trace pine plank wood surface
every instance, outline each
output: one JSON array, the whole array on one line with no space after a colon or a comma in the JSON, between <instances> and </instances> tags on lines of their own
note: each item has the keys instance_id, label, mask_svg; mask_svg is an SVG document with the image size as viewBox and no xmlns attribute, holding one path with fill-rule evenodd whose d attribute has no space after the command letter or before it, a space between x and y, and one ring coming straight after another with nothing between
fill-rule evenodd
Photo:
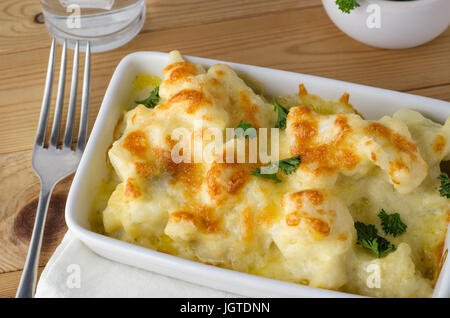
<instances>
[{"instance_id":1,"label":"pine plank wood surface","mask_svg":"<svg viewBox=\"0 0 450 318\"><path fill-rule=\"evenodd\" d=\"M184 54L268 67L310 74L379 87L450 101L450 29L428 44L413 49L393 51L371 48L346 36L330 21L319 0L147 0L147 17L142 31L130 43L113 51L92 55L91 80L91 104L88 127L92 128L108 83L117 64L127 54L137 51L169 51L177 48ZM31 154L39 115L51 39L43 22L39 0L1 0L0 5L0 243L0 297L14 297L25 259L39 193L39 181L31 169ZM45 265L67 229L64 220L64 205L71 182L69 177L56 187L51 201L40 263L41 267Z\"/></svg>"}]
</instances>

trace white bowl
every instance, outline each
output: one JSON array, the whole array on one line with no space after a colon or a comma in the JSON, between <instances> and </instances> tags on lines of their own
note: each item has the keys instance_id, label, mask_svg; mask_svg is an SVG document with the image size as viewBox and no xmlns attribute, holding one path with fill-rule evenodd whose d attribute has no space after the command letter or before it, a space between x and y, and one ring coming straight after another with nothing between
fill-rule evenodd
<instances>
[{"instance_id":1,"label":"white bowl","mask_svg":"<svg viewBox=\"0 0 450 318\"><path fill-rule=\"evenodd\" d=\"M323 5L328 15L338 28L354 39L369 45L381 48L394 49L398 49L414 47L430 41L435 38L447 29L450 19L450 0L425 0L403 1L377 0L357 0L360 5L348 14L341 11L338 7L334 0L322 0ZM375 19L379 12L379 20ZM377 21L381 22L377 25L375 22Z\"/></svg>"},{"instance_id":2,"label":"white bowl","mask_svg":"<svg viewBox=\"0 0 450 318\"><path fill-rule=\"evenodd\" d=\"M69 194L66 207L66 221L71 231L92 250L105 257L116 261L190 282L250 297L355 297L356 295L309 287L261 277L207 265L137 246L95 233L90 230L89 217L93 200L102 179L108 175L106 160L107 150L113 141L113 131L120 114L120 105L128 101L136 75L144 73L162 76L162 69L169 63L168 54L155 52L140 52L128 55L120 63L114 73L107 90L85 151L73 181ZM450 115L450 103L433 99L307 75L227 62L236 71L257 80L263 84L268 95L276 96L297 93L299 83L304 83L310 92L329 99L338 99L344 91L351 93L351 101L365 117L377 119L386 114L391 114L401 108L409 108L421 111L429 117L442 122ZM450 263L448 259L444 266L434 293L436 297L450 297ZM200 58L186 57L190 61L208 66L218 63L227 63L221 61Z\"/></svg>"}]
</instances>

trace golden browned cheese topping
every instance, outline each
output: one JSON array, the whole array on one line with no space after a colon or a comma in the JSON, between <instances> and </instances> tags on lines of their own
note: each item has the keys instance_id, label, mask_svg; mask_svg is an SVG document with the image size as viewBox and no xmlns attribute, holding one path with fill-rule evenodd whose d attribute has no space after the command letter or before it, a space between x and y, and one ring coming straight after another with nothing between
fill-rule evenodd
<instances>
[{"instance_id":1,"label":"golden browned cheese topping","mask_svg":"<svg viewBox=\"0 0 450 318\"><path fill-rule=\"evenodd\" d=\"M147 162L134 162L135 168L138 175L144 178L147 178L153 174L155 169L154 170L154 166L151 163Z\"/></svg>"},{"instance_id":2,"label":"golden browned cheese topping","mask_svg":"<svg viewBox=\"0 0 450 318\"><path fill-rule=\"evenodd\" d=\"M344 93L339 100L341 102L347 104L349 104L349 100L350 96L348 93Z\"/></svg>"},{"instance_id":3,"label":"golden browned cheese topping","mask_svg":"<svg viewBox=\"0 0 450 318\"><path fill-rule=\"evenodd\" d=\"M225 75L224 71L223 71L219 69L220 70L216 70L215 72L218 76L222 76Z\"/></svg>"},{"instance_id":4,"label":"golden browned cheese topping","mask_svg":"<svg viewBox=\"0 0 450 318\"><path fill-rule=\"evenodd\" d=\"M170 72L170 77L166 81L173 83L191 76L193 76L197 74L197 70L196 66L192 63L188 62L177 62L179 63L174 63L169 65L163 70L163 74Z\"/></svg>"},{"instance_id":5,"label":"golden browned cheese topping","mask_svg":"<svg viewBox=\"0 0 450 318\"><path fill-rule=\"evenodd\" d=\"M301 96L304 96L308 94L307 90L306 89L306 88L302 82L300 85L299 83L299 90L298 94Z\"/></svg>"},{"instance_id":6,"label":"golden browned cheese topping","mask_svg":"<svg viewBox=\"0 0 450 318\"><path fill-rule=\"evenodd\" d=\"M374 123L369 124L366 129L369 134L374 135L378 135L383 137L389 139L391 135L391 131L389 128L382 124L374 122Z\"/></svg>"},{"instance_id":7,"label":"golden browned cheese topping","mask_svg":"<svg viewBox=\"0 0 450 318\"><path fill-rule=\"evenodd\" d=\"M291 149L292 155L300 155L304 164L317 164L316 173L331 173L338 169L344 169L351 170L359 163L360 158L356 155L352 144L345 144L347 136L351 133L352 129L348 124L347 119L344 115L337 115L334 124L339 130L334 140L329 143L321 143L314 140L318 133L318 121L314 117L310 109L305 106L293 108L288 115L287 120L292 122L292 127L294 132L295 142Z\"/></svg>"},{"instance_id":8,"label":"golden browned cheese topping","mask_svg":"<svg viewBox=\"0 0 450 318\"><path fill-rule=\"evenodd\" d=\"M324 236L328 236L330 232L330 227L327 222L325 222L321 219L309 216L307 214L299 212L292 212L286 215L286 224L289 226L298 226L301 222L305 222L309 228Z\"/></svg>"},{"instance_id":9,"label":"golden browned cheese topping","mask_svg":"<svg viewBox=\"0 0 450 318\"><path fill-rule=\"evenodd\" d=\"M207 106L211 106L211 101L204 96L203 92L195 90L190 89L186 89L179 92L171 97L168 102L162 105L161 109L169 108L173 103L182 102L188 102L188 105L185 111L189 114L195 113L200 107L205 105Z\"/></svg>"},{"instance_id":10,"label":"golden browned cheese topping","mask_svg":"<svg viewBox=\"0 0 450 318\"><path fill-rule=\"evenodd\" d=\"M301 122L297 122L292 126L295 128L295 132L297 139L303 143L309 142L308 141L308 139L312 138L317 135L317 123L313 122L305 121L299 121Z\"/></svg>"},{"instance_id":11,"label":"golden browned cheese topping","mask_svg":"<svg viewBox=\"0 0 450 318\"><path fill-rule=\"evenodd\" d=\"M242 220L243 236L243 240L246 241L250 241L254 236L254 226L253 215L251 209L248 207L242 211Z\"/></svg>"},{"instance_id":12,"label":"golden browned cheese topping","mask_svg":"<svg viewBox=\"0 0 450 318\"><path fill-rule=\"evenodd\" d=\"M259 110L259 106L252 102L249 97L247 92L243 91L239 92L240 100L239 106L243 114L242 119L243 120L250 123L254 127L258 127L260 126L255 117L255 115Z\"/></svg>"},{"instance_id":13,"label":"golden browned cheese topping","mask_svg":"<svg viewBox=\"0 0 450 318\"><path fill-rule=\"evenodd\" d=\"M136 180L133 178L128 178L126 182L125 189L125 196L131 199L135 199L141 196L141 192L138 185L136 184Z\"/></svg>"},{"instance_id":14,"label":"golden browned cheese topping","mask_svg":"<svg viewBox=\"0 0 450 318\"><path fill-rule=\"evenodd\" d=\"M149 143L146 135L143 131L139 130L135 130L135 131L130 132L125 138L123 142L123 147L127 150L132 154L138 157L145 157L146 153L149 148Z\"/></svg>"},{"instance_id":15,"label":"golden browned cheese topping","mask_svg":"<svg viewBox=\"0 0 450 318\"><path fill-rule=\"evenodd\" d=\"M201 164L193 163L187 163L181 162L177 164L172 162L168 168L168 172L173 178L173 183L180 182L186 186L193 192L199 191L200 186L203 181L203 176L201 168Z\"/></svg>"},{"instance_id":16,"label":"golden browned cheese topping","mask_svg":"<svg viewBox=\"0 0 450 318\"><path fill-rule=\"evenodd\" d=\"M157 176L166 171L170 171L174 170L173 166L175 165L171 159L171 155L169 151L158 147L150 147L146 153L149 160L145 161L137 161L133 162L135 170L138 175L143 178L147 178L151 176Z\"/></svg>"},{"instance_id":17,"label":"golden browned cheese topping","mask_svg":"<svg viewBox=\"0 0 450 318\"><path fill-rule=\"evenodd\" d=\"M313 204L313 205L317 206L322 204L324 199L323 196L319 191L315 190L305 190L303 191L297 192L296 194L300 196L306 196Z\"/></svg>"},{"instance_id":18,"label":"golden browned cheese topping","mask_svg":"<svg viewBox=\"0 0 450 318\"><path fill-rule=\"evenodd\" d=\"M295 226L299 225L302 217L301 217L300 213L296 212L292 212L286 215L286 224L289 226Z\"/></svg>"},{"instance_id":19,"label":"golden browned cheese topping","mask_svg":"<svg viewBox=\"0 0 450 318\"><path fill-rule=\"evenodd\" d=\"M256 217L256 222L257 224L262 226L265 228L267 228L273 225L277 220L279 213L279 209L278 205L273 204L269 204L261 211L260 211Z\"/></svg>"},{"instance_id":20,"label":"golden browned cheese topping","mask_svg":"<svg viewBox=\"0 0 450 318\"><path fill-rule=\"evenodd\" d=\"M211 234L219 232L220 228L219 220L213 220L213 210L203 206L198 208L196 212L178 211L174 212L170 214L168 222L171 223L178 223L182 221L191 223L202 233L207 234Z\"/></svg>"},{"instance_id":21,"label":"golden browned cheese topping","mask_svg":"<svg viewBox=\"0 0 450 318\"><path fill-rule=\"evenodd\" d=\"M366 127L366 131L369 135L382 137L388 139L396 149L402 152L406 153L410 156L412 160L416 160L417 147L415 144L403 136L396 132L394 132L389 128L382 124L381 123L373 122Z\"/></svg>"},{"instance_id":22,"label":"golden browned cheese topping","mask_svg":"<svg viewBox=\"0 0 450 318\"><path fill-rule=\"evenodd\" d=\"M350 95L345 92L341 97L338 102L324 100L318 96L313 94L308 93L303 83L299 84L298 96L301 102L300 104L310 107L317 112L323 114L349 113L358 114L358 113L349 102Z\"/></svg>"},{"instance_id":23,"label":"golden browned cheese topping","mask_svg":"<svg viewBox=\"0 0 450 318\"><path fill-rule=\"evenodd\" d=\"M390 169L389 167L389 174L391 177L392 181L396 184L400 184L400 183L397 179L396 181L395 175L398 171L403 170L404 170L405 174L409 172L409 168L400 160L397 160L393 162L389 162Z\"/></svg>"},{"instance_id":24,"label":"golden browned cheese topping","mask_svg":"<svg viewBox=\"0 0 450 318\"><path fill-rule=\"evenodd\" d=\"M239 192L249 180L250 176L250 171L254 169L254 165L249 164L227 163L218 163L214 162L206 175L206 181L208 188L208 193L213 200L217 200L227 194L229 195L233 195Z\"/></svg>"},{"instance_id":25,"label":"golden browned cheese topping","mask_svg":"<svg viewBox=\"0 0 450 318\"><path fill-rule=\"evenodd\" d=\"M335 144L339 144L341 142L345 140L346 136L352 132L352 129L348 123L348 120L346 116L342 114L338 114L333 124L339 128L339 132L334 142Z\"/></svg>"},{"instance_id":26,"label":"golden browned cheese topping","mask_svg":"<svg viewBox=\"0 0 450 318\"><path fill-rule=\"evenodd\" d=\"M300 191L290 194L289 199L294 201L298 209L301 209L303 206L303 201L305 198L311 202L314 206L318 206L322 204L324 199L322 194L320 191L314 190L302 190L304 191ZM288 198L284 197L283 197L281 201L281 205L284 207L286 206L286 202L284 201Z\"/></svg>"},{"instance_id":27,"label":"golden browned cheese topping","mask_svg":"<svg viewBox=\"0 0 450 318\"><path fill-rule=\"evenodd\" d=\"M446 139L441 135L437 135L433 142L433 148L436 153L440 155L445 147L446 145Z\"/></svg>"}]
</instances>

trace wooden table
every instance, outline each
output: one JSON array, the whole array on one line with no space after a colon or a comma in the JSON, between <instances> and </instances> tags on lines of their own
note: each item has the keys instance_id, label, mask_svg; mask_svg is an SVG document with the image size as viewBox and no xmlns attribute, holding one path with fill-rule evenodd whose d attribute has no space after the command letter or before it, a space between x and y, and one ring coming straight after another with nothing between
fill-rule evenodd
<instances>
[{"instance_id":1,"label":"wooden table","mask_svg":"<svg viewBox=\"0 0 450 318\"><path fill-rule=\"evenodd\" d=\"M430 43L413 49L392 51L372 48L353 40L338 30L328 18L319 0L147 0L147 18L143 29L139 35L125 46L111 52L96 54L92 57L92 76L90 120L88 124L92 127L109 80L118 62L128 53L145 50L166 51L178 49L185 54L311 74L401 91L450 101L450 29ZM49 50L51 40L43 23L39 2L35 0L1 0L0 5L0 244L0 297L14 297L25 259L38 198L39 182L31 168L31 153L39 114ZM64 205L71 182L70 178L56 187L51 201L43 245L40 264L43 268L67 229L64 220Z\"/></svg>"}]
</instances>

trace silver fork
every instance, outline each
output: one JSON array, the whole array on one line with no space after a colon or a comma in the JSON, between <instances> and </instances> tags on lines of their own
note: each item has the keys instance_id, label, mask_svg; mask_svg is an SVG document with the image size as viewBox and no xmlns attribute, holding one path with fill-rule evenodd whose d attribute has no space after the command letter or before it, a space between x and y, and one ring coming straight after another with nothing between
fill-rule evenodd
<instances>
[{"instance_id":1,"label":"silver fork","mask_svg":"<svg viewBox=\"0 0 450 318\"><path fill-rule=\"evenodd\" d=\"M69 104L63 143L61 149L58 149L59 132L63 106L66 65L66 53L67 45L66 40L63 45L55 111L49 145L45 149L45 139L52 87L55 59L55 40L53 40L51 47L45 87L39 122L32 157L32 168L40 179L41 187L34 227L26 260L16 296L20 298L29 298L34 296L35 291L41 246L47 212L52 191L57 183L74 172L77 167L86 144L90 82L90 46L88 41L86 49L81 108L81 116L76 149L72 151L72 144L75 116L78 70L79 44L77 40L74 50L73 68Z\"/></svg>"}]
</instances>

